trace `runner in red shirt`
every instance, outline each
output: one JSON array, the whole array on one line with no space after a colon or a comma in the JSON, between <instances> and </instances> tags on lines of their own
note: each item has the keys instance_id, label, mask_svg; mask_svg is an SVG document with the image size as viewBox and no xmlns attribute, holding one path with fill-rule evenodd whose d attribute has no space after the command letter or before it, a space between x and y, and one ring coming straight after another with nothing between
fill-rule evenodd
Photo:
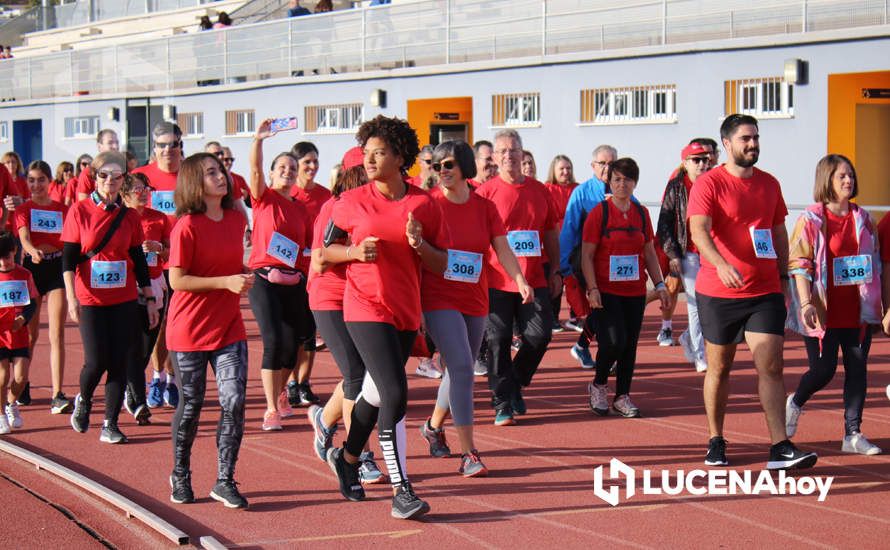
<instances>
[{"instance_id":1,"label":"runner in red shirt","mask_svg":"<svg viewBox=\"0 0 890 550\"><path fill-rule=\"evenodd\" d=\"M74 176L74 164L63 160L57 167L54 179L50 182L48 190L48 195L51 200L70 206L70 204L65 202L70 194L68 183Z\"/></svg>"},{"instance_id":2,"label":"runner in red shirt","mask_svg":"<svg viewBox=\"0 0 890 550\"><path fill-rule=\"evenodd\" d=\"M63 273L70 317L79 326L84 349L84 366L80 378L80 392L76 397L71 423L76 432L84 433L88 429L93 394L103 374L107 373L105 389L105 420L99 441L122 444L126 439L117 426L126 380L125 360L133 351L135 332L131 329L137 322L137 297L140 293L146 301L155 300L150 283L146 261L141 245L144 240L138 214L123 205L119 193L125 175L126 161L124 154L114 151L99 153L93 163L96 172L97 188L87 199L79 202L72 207L65 219L61 238L63 242ZM150 317L150 326L159 322L156 314Z\"/></svg>"},{"instance_id":3,"label":"runner in red shirt","mask_svg":"<svg viewBox=\"0 0 890 550\"><path fill-rule=\"evenodd\" d=\"M558 218L558 226L561 231L562 223L565 216L567 205L571 194L578 185L573 174L573 165L570 159L564 155L558 155L551 161L545 186L550 193L555 205ZM559 321L563 291L560 287L559 294L553 298L552 303L553 319L552 332L557 333L564 330ZM570 320L577 320L574 312L570 311ZM559 258L552 260L558 264Z\"/></svg>"},{"instance_id":4,"label":"runner in red shirt","mask_svg":"<svg viewBox=\"0 0 890 550\"><path fill-rule=\"evenodd\" d=\"M464 141L448 141L436 146L433 155L433 170L438 174L440 185L430 193L441 206L451 239L448 255L448 266L444 274L425 271L422 278L421 295L426 330L433 340L442 356L446 371L439 388L436 404L432 414L421 428L421 433L430 445L430 454L435 457L451 456L444 435L444 421L450 410L461 445L461 461L459 472L465 477L485 476L489 472L480 458L473 439L473 365L481 343L488 309L488 283L484 266L493 252L515 284L524 304L531 304L535 292L527 283L507 239L502 220L494 204L470 190L466 180L476 175L473 150Z\"/></svg>"},{"instance_id":5,"label":"runner in red shirt","mask_svg":"<svg viewBox=\"0 0 890 550\"><path fill-rule=\"evenodd\" d=\"M78 201L85 199L95 190L95 181L93 172L89 170L78 170L77 174L76 199ZM116 131L109 129L102 129L97 134L96 144L98 153L109 151L119 151L119 141Z\"/></svg>"},{"instance_id":6,"label":"runner in red shirt","mask_svg":"<svg viewBox=\"0 0 890 550\"><path fill-rule=\"evenodd\" d=\"M29 167L27 178L31 198L15 210L15 226L24 251L23 266L32 273L37 291L33 297L37 311L29 324L31 355L39 338L40 312L44 298L48 305L48 315L52 388L51 413L56 414L71 412L73 404L62 391L64 380L65 356L64 324L67 309L62 272L62 235L63 221L69 208L49 197L50 166L42 161L35 161Z\"/></svg>"},{"instance_id":7,"label":"runner in red shirt","mask_svg":"<svg viewBox=\"0 0 890 550\"><path fill-rule=\"evenodd\" d=\"M549 192L542 183L521 175L522 143L518 133L512 130L504 130L496 133L494 151L500 174L476 189L478 195L493 202L504 223L508 242L518 257L522 272L528 282L535 290L534 304L523 304L515 282L493 258L488 260L489 311L486 339L490 357L488 363L489 385L493 393L492 404L496 412L495 425L510 425L515 423L514 414L524 414L526 408L521 389L529 385L551 339L552 311L551 298L560 291L562 284L556 261L548 263L549 273L544 270L544 258L559 258L558 216ZM521 329L521 348L511 360L511 345L514 322Z\"/></svg>"},{"instance_id":8,"label":"runner in red shirt","mask_svg":"<svg viewBox=\"0 0 890 550\"><path fill-rule=\"evenodd\" d=\"M261 375L267 407L262 424L262 430L282 430L281 418L293 415L284 384L297 363L297 351L307 339L315 339L314 322L307 322L304 312L308 310L308 297L306 293L306 272L299 268L298 260L302 251L310 245L308 238L310 221L303 203L291 197L291 189L297 181L297 160L289 153L280 153L273 159L269 173L269 186L263 173L263 141L277 133L271 130L271 118L260 123L250 149L251 180L250 185L254 225L251 251L248 266L256 274L256 283L249 292L251 307L258 324L263 342L263 357Z\"/></svg>"},{"instance_id":9,"label":"runner in red shirt","mask_svg":"<svg viewBox=\"0 0 890 550\"><path fill-rule=\"evenodd\" d=\"M611 164L609 179L612 195L597 206L586 216L582 237L581 264L587 288L587 297L596 319L598 345L595 376L588 386L590 408L602 417L608 414L607 383L611 365L616 365L616 387L612 410L627 418L640 417L639 408L630 400L630 389L634 372L637 349L646 302L646 280L641 269L645 268L660 298L662 309L670 309L671 299L665 285L654 246L654 235L648 211L632 198L639 176L639 168L632 158L621 158Z\"/></svg>"},{"instance_id":10,"label":"runner in red shirt","mask_svg":"<svg viewBox=\"0 0 890 550\"><path fill-rule=\"evenodd\" d=\"M3 187L3 200L4 206L7 216L5 226L7 231L15 233L14 220L14 215L12 214L17 207L30 197L30 194L24 174L24 168L20 156L13 151L9 151L2 156L2 164L6 167L7 173L10 177ZM20 248L17 254L21 254Z\"/></svg>"},{"instance_id":11,"label":"runner in red shirt","mask_svg":"<svg viewBox=\"0 0 890 550\"><path fill-rule=\"evenodd\" d=\"M690 233L703 261L695 285L703 335L706 342L707 368L704 385L704 398L711 438L705 464L715 466L727 466L723 425L729 390L729 376L738 343L744 338L752 351L759 380L759 394L766 418L772 444L767 469L801 468L813 466L817 459L816 454L799 451L786 436L785 423L782 349L786 311L783 293L787 293L788 237L784 222L787 211L778 181L770 175L753 167L759 156L759 133L757 119L748 115L732 114L721 124L721 137L728 156L727 163L704 174L691 189L687 209Z\"/></svg>"},{"instance_id":12,"label":"runner in red shirt","mask_svg":"<svg viewBox=\"0 0 890 550\"><path fill-rule=\"evenodd\" d=\"M30 272L15 263L16 243L11 233L0 231L0 435L7 434L13 429L23 428L23 422L17 402L28 381L28 373L30 361L28 324L36 313L35 299L37 292Z\"/></svg>"},{"instance_id":13,"label":"runner in red shirt","mask_svg":"<svg viewBox=\"0 0 890 550\"><path fill-rule=\"evenodd\" d=\"M254 274L245 272L243 264L243 236L246 224L243 214L234 209L232 188L222 163L214 156L207 153L196 153L183 162L175 199L180 219L171 232L170 283L174 291L170 303L168 341L175 370L183 389L182 401L172 422L174 466L170 479L172 501L179 504L195 502L191 482L191 452L205 395L208 362L213 368L222 409L216 435L218 454L217 481L209 495L230 508L246 508L248 503L238 490L233 477L243 435L245 399L248 366L246 334L239 304L240 298L253 284Z\"/></svg>"},{"instance_id":14,"label":"runner in red shirt","mask_svg":"<svg viewBox=\"0 0 890 550\"><path fill-rule=\"evenodd\" d=\"M160 323L151 327L149 320L153 311L160 319L163 315L169 298L169 291L162 267L168 258L169 254L171 226L167 216L147 207L150 188L147 177L143 174L126 175L121 191L124 203L139 214L144 240L141 245L146 258L152 290L156 300L152 301L139 300L138 313L140 332L133 351L127 359L127 387L124 404L126 409L133 415L139 425L148 425L151 414L146 399L145 371L150 362L152 352L155 346L160 328Z\"/></svg>"},{"instance_id":15,"label":"runner in red shirt","mask_svg":"<svg viewBox=\"0 0 890 550\"><path fill-rule=\"evenodd\" d=\"M291 148L291 153L298 161L297 179L296 184L291 187L291 195L305 206L310 223L307 238L307 245L301 252L296 266L304 273L308 273L311 254L310 246L313 239L313 224L323 204L332 196L328 189L314 181L318 168L318 151L314 144L307 142L298 142ZM320 400L311 390L310 379L315 356L315 336L316 330L315 321L306 298L303 302L305 307L301 314L310 336L298 350L297 367L291 374L287 386L288 399L292 406L308 406L316 403Z\"/></svg>"},{"instance_id":16,"label":"runner in red shirt","mask_svg":"<svg viewBox=\"0 0 890 550\"><path fill-rule=\"evenodd\" d=\"M874 267L880 260L875 224L868 212L849 200L857 196L858 186L855 170L850 160L841 155L831 154L822 158L817 165L814 192L815 204L807 208L797 221L791 242L789 270L794 277L800 308L795 320L800 321L810 369L801 378L796 390L786 400L785 428L789 437L795 434L803 405L818 391L825 387L833 378L837 368L839 350L843 352L845 374L843 391L845 435L841 448L842 452L872 455L881 453L881 449L870 442L860 431L866 392L867 364L872 335L868 325L879 324L883 311L880 299L881 283L874 275Z\"/></svg>"},{"instance_id":17,"label":"runner in red shirt","mask_svg":"<svg viewBox=\"0 0 890 550\"><path fill-rule=\"evenodd\" d=\"M401 174L413 164L418 153L417 135L405 120L379 116L361 126L356 136L365 152L364 165L371 183L343 194L333 208L331 230L326 232L326 246L347 236L351 242L346 255L355 261L348 263L344 307L344 318L350 335L379 393L379 408L370 403L363 390L352 411L352 424L344 447L329 449L328 462L337 474L342 495L351 500L360 500L365 497L359 481L359 458L377 419L379 439L394 493L392 516L403 519L418 517L429 510L429 506L414 494L400 455L396 425L404 419L407 406L407 381L404 368L421 320L420 287L421 264L438 273L445 271L447 256L442 249L448 247L448 232L439 206L425 191L404 182Z\"/></svg>"}]
</instances>

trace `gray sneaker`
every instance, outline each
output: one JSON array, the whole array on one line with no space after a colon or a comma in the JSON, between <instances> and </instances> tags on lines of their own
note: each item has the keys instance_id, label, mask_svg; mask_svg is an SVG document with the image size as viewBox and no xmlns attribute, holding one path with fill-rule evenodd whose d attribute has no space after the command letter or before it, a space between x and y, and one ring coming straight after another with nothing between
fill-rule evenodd
<instances>
[{"instance_id":1,"label":"gray sneaker","mask_svg":"<svg viewBox=\"0 0 890 550\"><path fill-rule=\"evenodd\" d=\"M100 432L100 441L105 443L116 444L126 443L128 438L119 430L116 422L106 420Z\"/></svg>"},{"instance_id":2,"label":"gray sneaker","mask_svg":"<svg viewBox=\"0 0 890 550\"><path fill-rule=\"evenodd\" d=\"M374 460L374 455L372 451L364 451L359 458L360 463L359 470L359 477L362 484L375 484L383 481L383 474L379 469Z\"/></svg>"},{"instance_id":3,"label":"gray sneaker","mask_svg":"<svg viewBox=\"0 0 890 550\"><path fill-rule=\"evenodd\" d=\"M483 477L488 475L488 470L481 460L477 451L474 449L467 453L463 454L461 457L461 465L458 471L465 477Z\"/></svg>"},{"instance_id":4,"label":"gray sneaker","mask_svg":"<svg viewBox=\"0 0 890 550\"><path fill-rule=\"evenodd\" d=\"M423 438L428 442L430 455L437 458L448 457L452 454L449 447L448 447L443 429L433 429L430 423L430 417L420 428L420 432Z\"/></svg>"}]
</instances>

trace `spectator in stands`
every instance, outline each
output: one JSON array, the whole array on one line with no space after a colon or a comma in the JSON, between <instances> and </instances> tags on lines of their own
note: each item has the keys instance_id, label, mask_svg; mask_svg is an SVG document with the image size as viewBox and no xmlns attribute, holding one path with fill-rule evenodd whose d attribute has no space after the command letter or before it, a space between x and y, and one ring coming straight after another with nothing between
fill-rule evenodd
<instances>
[{"instance_id":1,"label":"spectator in stands","mask_svg":"<svg viewBox=\"0 0 890 550\"><path fill-rule=\"evenodd\" d=\"M300 16L311 15L310 10L300 5L300 0L290 0L287 14L289 18L290 17L295 17Z\"/></svg>"},{"instance_id":2,"label":"spectator in stands","mask_svg":"<svg viewBox=\"0 0 890 550\"><path fill-rule=\"evenodd\" d=\"M213 29L213 24L209 17L210 16L205 15L201 17L199 24L199 30L204 31Z\"/></svg>"},{"instance_id":3,"label":"spectator in stands","mask_svg":"<svg viewBox=\"0 0 890 550\"><path fill-rule=\"evenodd\" d=\"M217 22L211 27L215 30L232 26L232 21L227 12L219 12Z\"/></svg>"},{"instance_id":4,"label":"spectator in stands","mask_svg":"<svg viewBox=\"0 0 890 550\"><path fill-rule=\"evenodd\" d=\"M111 151L119 151L119 139L117 133L111 129L102 129L97 134L97 150L99 153ZM79 201L88 197L95 189L95 182L93 178L93 174L91 170L82 170L78 176L77 190L77 200Z\"/></svg>"},{"instance_id":5,"label":"spectator in stands","mask_svg":"<svg viewBox=\"0 0 890 550\"><path fill-rule=\"evenodd\" d=\"M370 6L385 5L390 4L392 0L373 0L370 2Z\"/></svg>"},{"instance_id":6,"label":"spectator in stands","mask_svg":"<svg viewBox=\"0 0 890 550\"><path fill-rule=\"evenodd\" d=\"M0 46L0 59L7 59L6 49L4 46Z\"/></svg>"},{"instance_id":7,"label":"spectator in stands","mask_svg":"<svg viewBox=\"0 0 890 550\"><path fill-rule=\"evenodd\" d=\"M13 56L11 46L7 45L6 47L5 45L5 52L3 52L2 58L5 59L11 59L15 56ZM2 50L2 46L0 46L0 50Z\"/></svg>"},{"instance_id":8,"label":"spectator in stands","mask_svg":"<svg viewBox=\"0 0 890 550\"><path fill-rule=\"evenodd\" d=\"M333 6L331 0L320 0L316 5L315 9L315 13L323 13L333 11Z\"/></svg>"}]
</instances>

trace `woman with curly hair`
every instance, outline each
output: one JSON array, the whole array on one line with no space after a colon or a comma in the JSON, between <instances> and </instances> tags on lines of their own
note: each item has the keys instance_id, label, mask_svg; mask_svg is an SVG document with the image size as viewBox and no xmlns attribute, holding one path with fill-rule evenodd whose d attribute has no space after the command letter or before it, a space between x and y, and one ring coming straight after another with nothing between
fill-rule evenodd
<instances>
[{"instance_id":1,"label":"woman with curly hair","mask_svg":"<svg viewBox=\"0 0 890 550\"><path fill-rule=\"evenodd\" d=\"M419 151L416 133L405 120L380 116L361 125L356 137L364 152L364 166L370 183L342 194L333 208L331 222L326 230L325 248L348 238L350 243L345 252L348 260L343 308L345 324L372 381L379 391L379 407L371 404L375 400L362 390L352 410L350 429L344 447L329 449L327 456L328 463L338 476L341 494L349 500L363 500L364 494L359 477L360 456L376 422L381 447L393 489L392 516L401 519L415 518L429 511L429 505L415 495L407 478L403 455L404 439L396 436L396 425L404 418L407 406L407 383L405 365L421 321L420 278L422 265L434 273L444 273L447 262L448 232L440 207L427 192L404 182L403 174L414 162Z\"/></svg>"}]
</instances>

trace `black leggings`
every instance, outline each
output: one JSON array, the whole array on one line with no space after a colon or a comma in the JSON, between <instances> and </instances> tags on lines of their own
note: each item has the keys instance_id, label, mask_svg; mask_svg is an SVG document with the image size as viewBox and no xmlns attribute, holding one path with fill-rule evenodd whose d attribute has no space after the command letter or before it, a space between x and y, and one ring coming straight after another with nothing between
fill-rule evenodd
<instances>
[{"instance_id":1,"label":"black leggings","mask_svg":"<svg viewBox=\"0 0 890 550\"><path fill-rule=\"evenodd\" d=\"M391 324L379 322L346 322L347 329L380 395L380 409L371 405L359 394L352 412L352 421L345 447L352 456L359 456L373 431L374 425L378 424L378 437L392 486L407 480L407 475L399 461L399 452L395 429L397 423L404 418L407 407L407 381L405 366L417 331L399 331Z\"/></svg>"},{"instance_id":2,"label":"black leggings","mask_svg":"<svg viewBox=\"0 0 890 550\"><path fill-rule=\"evenodd\" d=\"M617 362L616 373L616 396L629 394L634 371L637 348L646 302L646 295L629 297L605 293L601 293L602 309L595 310L597 325L597 342L596 371L594 383L604 386L607 382L611 365Z\"/></svg>"},{"instance_id":3,"label":"black leggings","mask_svg":"<svg viewBox=\"0 0 890 550\"><path fill-rule=\"evenodd\" d=\"M260 331L263 343L262 369L269 370L293 369L296 364L298 349L309 336L304 312L307 298L305 278L299 285L288 286L271 283L257 273L253 287L249 291L249 300ZM314 338L314 325L312 329Z\"/></svg>"},{"instance_id":4,"label":"black leggings","mask_svg":"<svg viewBox=\"0 0 890 550\"><path fill-rule=\"evenodd\" d=\"M80 393L83 399L91 400L103 374L107 373L105 389L105 419L116 422L120 411L126 379L126 361L132 355L135 333L133 329L139 322L137 315L137 302L134 300L110 306L81 306L79 327L84 351L84 364L80 377Z\"/></svg>"},{"instance_id":5,"label":"black leggings","mask_svg":"<svg viewBox=\"0 0 890 550\"><path fill-rule=\"evenodd\" d=\"M140 330L138 336L135 337L134 346L126 361L126 377L128 389L136 406L146 405L145 386L145 370L149 363L151 355L158 338L161 324L160 320L164 314L163 308L159 312L159 321L154 328L150 328L149 323L147 306L139 304L137 308L138 325Z\"/></svg>"},{"instance_id":6,"label":"black leggings","mask_svg":"<svg viewBox=\"0 0 890 550\"><path fill-rule=\"evenodd\" d=\"M804 337L809 363L809 369L802 377L793 398L796 405L802 406L818 391L825 387L834 377L838 363L838 350L842 350L845 375L843 394L845 413L845 435L851 435L859 432L861 423L867 385L867 361L872 337L870 330L865 330L864 336L860 338L861 330L857 328L827 329L821 343L821 354L819 338Z\"/></svg>"},{"instance_id":7,"label":"black leggings","mask_svg":"<svg viewBox=\"0 0 890 550\"><path fill-rule=\"evenodd\" d=\"M343 378L343 390L345 399L355 401L362 388L362 383L366 370L363 361L350 336L343 318L343 310L318 310L313 312L320 335L330 351Z\"/></svg>"},{"instance_id":8,"label":"black leggings","mask_svg":"<svg viewBox=\"0 0 890 550\"><path fill-rule=\"evenodd\" d=\"M597 327L596 318L597 320L597 314L592 312L585 319L583 323L583 332L578 336L577 345L582 348L589 348L590 342L595 338Z\"/></svg>"}]
</instances>

